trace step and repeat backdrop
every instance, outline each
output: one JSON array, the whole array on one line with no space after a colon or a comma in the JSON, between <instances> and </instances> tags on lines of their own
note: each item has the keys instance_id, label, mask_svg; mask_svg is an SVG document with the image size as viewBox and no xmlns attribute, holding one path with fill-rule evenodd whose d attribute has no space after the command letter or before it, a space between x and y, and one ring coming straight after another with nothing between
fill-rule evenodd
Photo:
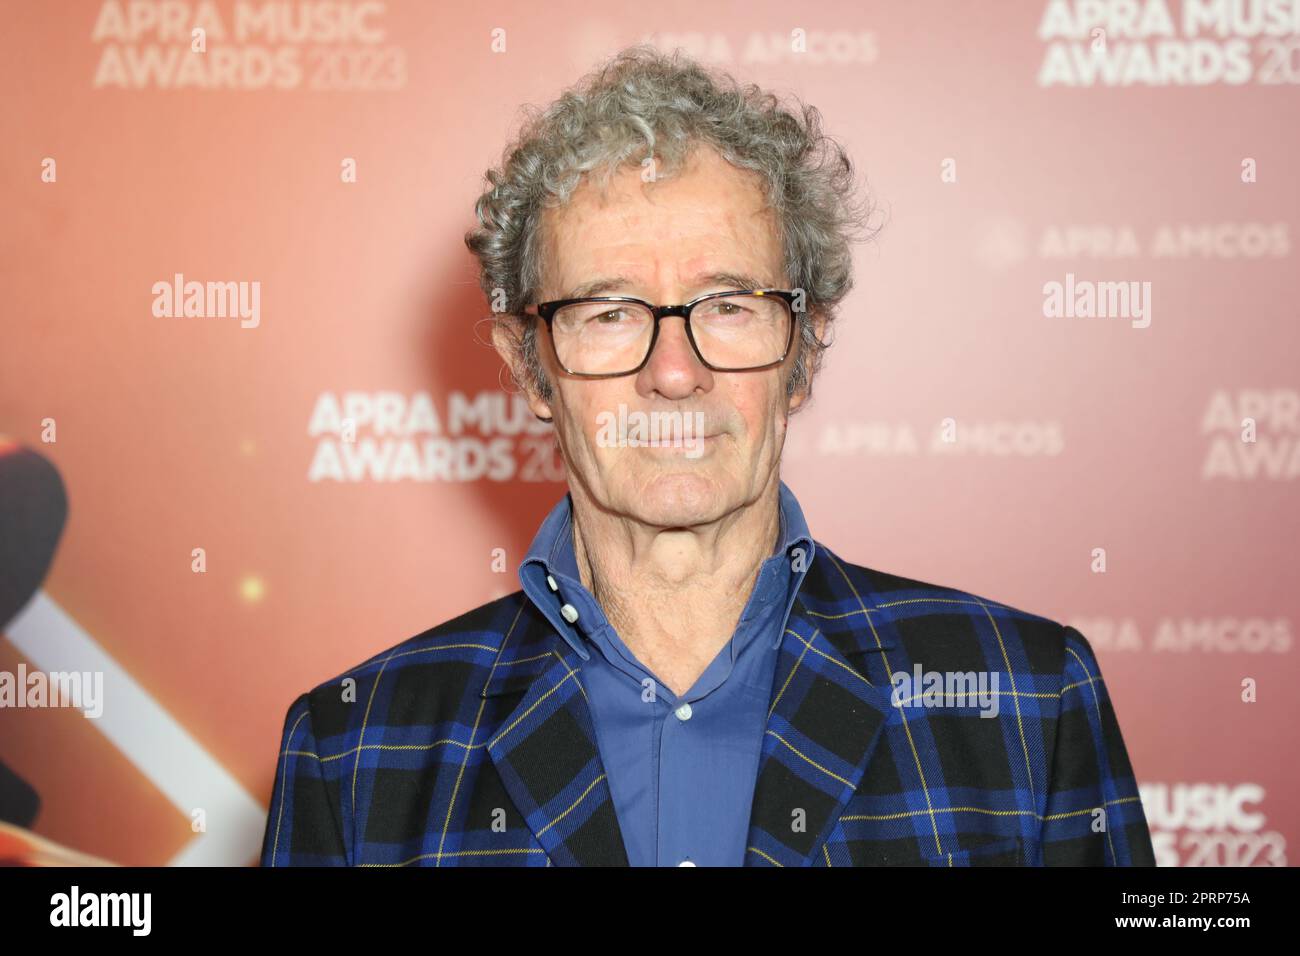
<instances>
[{"instance_id":1,"label":"step and repeat backdrop","mask_svg":"<svg viewBox=\"0 0 1300 956\"><path fill-rule=\"evenodd\" d=\"M543 515L567 489L552 433L511 389L486 335L490 310L463 242L484 177L524 118L624 46L650 41L818 107L878 207L878 236L857 248L855 282L809 406L793 418L781 475L800 498L814 536L854 563L966 590L1077 626L1095 647L1125 736L1161 865L1287 865L1300 850L1297 533L1300 529L1300 0L1082 0L621 4L383 0L68 0L0 5L0 270L4 291L0 367L0 812L9 837L118 864L254 864L260 847L285 712L296 695L412 635L520 586L515 571ZM79 706L59 706L34 690L53 671L84 674ZM192 292L216 287L229 307L200 309Z\"/></svg>"}]
</instances>

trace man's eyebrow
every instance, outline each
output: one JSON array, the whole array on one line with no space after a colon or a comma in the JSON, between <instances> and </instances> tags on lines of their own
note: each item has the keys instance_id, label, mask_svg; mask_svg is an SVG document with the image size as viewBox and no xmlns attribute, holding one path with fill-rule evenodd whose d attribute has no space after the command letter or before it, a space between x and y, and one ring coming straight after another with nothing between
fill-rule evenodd
<instances>
[{"instance_id":1,"label":"man's eyebrow","mask_svg":"<svg viewBox=\"0 0 1300 956\"><path fill-rule=\"evenodd\" d=\"M733 289L761 289L774 287L751 274L732 272L718 272L696 277L690 288L693 290L716 286ZM634 281L624 276L616 276L592 280L575 286L561 298L581 298L604 295L634 285Z\"/></svg>"},{"instance_id":2,"label":"man's eyebrow","mask_svg":"<svg viewBox=\"0 0 1300 956\"><path fill-rule=\"evenodd\" d=\"M633 280L623 276L617 276L593 280L574 287L560 298L579 298L602 295L621 288L625 288L633 284Z\"/></svg>"},{"instance_id":3,"label":"man's eyebrow","mask_svg":"<svg viewBox=\"0 0 1300 956\"><path fill-rule=\"evenodd\" d=\"M696 283L692 285L690 289L700 289L707 286L721 286L733 289L759 289L774 288L774 286L758 277L745 273L719 272L696 278Z\"/></svg>"}]
</instances>

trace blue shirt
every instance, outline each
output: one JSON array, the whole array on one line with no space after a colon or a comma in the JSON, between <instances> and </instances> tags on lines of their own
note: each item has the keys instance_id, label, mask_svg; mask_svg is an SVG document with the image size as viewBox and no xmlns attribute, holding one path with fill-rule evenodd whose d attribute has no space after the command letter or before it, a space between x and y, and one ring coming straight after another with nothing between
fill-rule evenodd
<instances>
[{"instance_id":1,"label":"blue shirt","mask_svg":"<svg viewBox=\"0 0 1300 956\"><path fill-rule=\"evenodd\" d=\"M582 585L573 544L571 498L567 493L544 520L518 572L525 593L582 658L581 674L629 863L634 866L743 866L755 783L779 648L795 597L814 555L814 544L794 494L780 482L780 530L777 547L763 564L733 636L686 693L678 697L644 666L618 636L592 594Z\"/></svg>"}]
</instances>

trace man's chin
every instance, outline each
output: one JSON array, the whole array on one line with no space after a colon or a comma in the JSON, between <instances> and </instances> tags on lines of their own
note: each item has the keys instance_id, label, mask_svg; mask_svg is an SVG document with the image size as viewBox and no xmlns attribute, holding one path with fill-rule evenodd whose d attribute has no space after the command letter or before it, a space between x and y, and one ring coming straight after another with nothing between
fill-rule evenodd
<instances>
[{"instance_id":1,"label":"man's chin","mask_svg":"<svg viewBox=\"0 0 1300 956\"><path fill-rule=\"evenodd\" d=\"M728 476L715 474L715 469L680 461L675 467L660 466L641 483L636 508L638 514L646 523L666 527L684 527L709 522L726 512L726 501L732 491Z\"/></svg>"}]
</instances>

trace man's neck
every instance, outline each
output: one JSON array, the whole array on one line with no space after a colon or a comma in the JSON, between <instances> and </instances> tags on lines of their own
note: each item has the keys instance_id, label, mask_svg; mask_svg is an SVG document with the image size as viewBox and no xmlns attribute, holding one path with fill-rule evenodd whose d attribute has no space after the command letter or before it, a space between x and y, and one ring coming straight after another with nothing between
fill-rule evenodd
<instances>
[{"instance_id":1,"label":"man's neck","mask_svg":"<svg viewBox=\"0 0 1300 956\"><path fill-rule=\"evenodd\" d=\"M706 526L668 530L603 510L580 489L571 491L575 555L583 585L595 596L611 625L640 661L678 695L688 689L731 637L753 589L761 564L773 553L781 526L779 480L775 475L756 500Z\"/></svg>"}]
</instances>

